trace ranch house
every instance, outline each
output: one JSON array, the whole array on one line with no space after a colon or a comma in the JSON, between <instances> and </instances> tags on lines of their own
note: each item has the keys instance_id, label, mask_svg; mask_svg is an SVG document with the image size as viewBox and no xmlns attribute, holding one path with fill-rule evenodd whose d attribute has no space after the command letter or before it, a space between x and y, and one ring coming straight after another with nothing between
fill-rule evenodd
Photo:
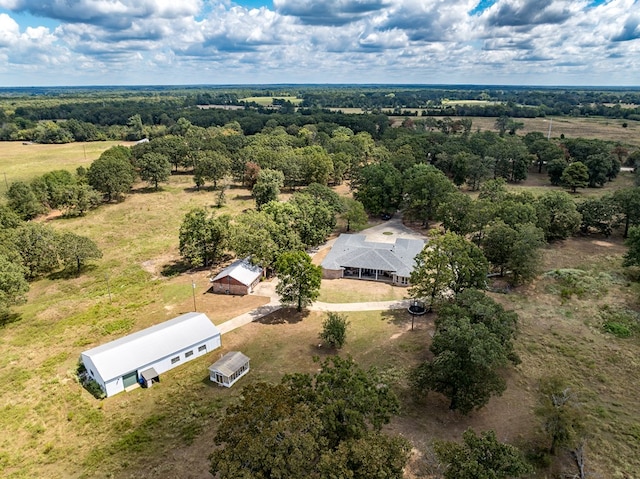
<instances>
[{"instance_id":1,"label":"ranch house","mask_svg":"<svg viewBox=\"0 0 640 479\"><path fill-rule=\"evenodd\" d=\"M81 359L90 377L98 383L108 397L143 383L150 387L158 379L160 374L220 347L221 343L221 335L218 329L204 313L188 313L86 351L81 354Z\"/></svg>"},{"instance_id":2,"label":"ranch house","mask_svg":"<svg viewBox=\"0 0 640 479\"><path fill-rule=\"evenodd\" d=\"M210 279L212 292L222 294L245 295L251 293L262 277L263 272L262 268L251 263L248 257L236 261L224 269L212 279Z\"/></svg>"},{"instance_id":3,"label":"ranch house","mask_svg":"<svg viewBox=\"0 0 640 479\"><path fill-rule=\"evenodd\" d=\"M415 265L414 260L417 254L421 252L425 244L423 240L417 239L397 238L394 243L378 242L367 241L365 235L353 234L342 234L337 239L322 263L323 278L329 279L348 278L388 282L395 285L409 286L409 279Z\"/></svg>"}]
</instances>

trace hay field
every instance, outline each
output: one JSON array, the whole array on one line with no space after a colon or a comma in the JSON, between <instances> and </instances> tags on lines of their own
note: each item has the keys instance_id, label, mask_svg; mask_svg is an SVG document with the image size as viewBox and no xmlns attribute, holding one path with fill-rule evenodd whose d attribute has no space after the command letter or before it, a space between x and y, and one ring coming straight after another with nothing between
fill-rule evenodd
<instances>
[{"instance_id":1,"label":"hay field","mask_svg":"<svg viewBox=\"0 0 640 479\"><path fill-rule=\"evenodd\" d=\"M72 143L56 145L46 145L27 142L0 142L0 191L6 191L5 177L9 184L15 181L28 181L35 177L56 169L63 169L73 172L80 166L88 167L104 151L115 145L121 145L130 146L133 142L109 141L100 142Z\"/></svg>"}]
</instances>

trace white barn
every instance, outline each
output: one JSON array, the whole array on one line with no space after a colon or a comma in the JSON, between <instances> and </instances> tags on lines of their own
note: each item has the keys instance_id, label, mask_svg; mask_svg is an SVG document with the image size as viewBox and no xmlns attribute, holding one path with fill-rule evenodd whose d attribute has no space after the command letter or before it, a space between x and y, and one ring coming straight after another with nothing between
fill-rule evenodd
<instances>
[{"instance_id":1,"label":"white barn","mask_svg":"<svg viewBox=\"0 0 640 479\"><path fill-rule=\"evenodd\" d=\"M136 385L141 378L147 382L165 372L184 363L220 347L221 343L221 333L205 314L194 312L185 314L170 320L83 352L81 358L89 376L97 382L108 397L123 391L127 388Z\"/></svg>"}]
</instances>

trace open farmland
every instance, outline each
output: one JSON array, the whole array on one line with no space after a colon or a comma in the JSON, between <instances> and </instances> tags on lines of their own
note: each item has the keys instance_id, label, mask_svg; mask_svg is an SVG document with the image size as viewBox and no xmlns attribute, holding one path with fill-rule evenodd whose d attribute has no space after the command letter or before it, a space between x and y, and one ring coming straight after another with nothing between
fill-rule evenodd
<instances>
[{"instance_id":1,"label":"open farmland","mask_svg":"<svg viewBox=\"0 0 640 479\"><path fill-rule=\"evenodd\" d=\"M547 135L551 124L551 138L559 138L563 135L568 138L594 138L612 141L635 147L640 147L640 121L594 118L549 117L547 118L513 118L513 120L524 124L523 128L517 131L517 135L524 135L529 132L538 131ZM496 118L486 117L452 117L453 119L466 118L473 120L472 131L496 131L495 124ZM392 117L395 125L400 125L406 117ZM432 117L440 120L445 117ZM416 120L423 117L417 116ZM621 125L627 124L626 128Z\"/></svg>"},{"instance_id":2,"label":"open farmland","mask_svg":"<svg viewBox=\"0 0 640 479\"><path fill-rule=\"evenodd\" d=\"M77 384L74 371L81 351L194 309L191 283L196 283L195 302L216 324L269 301L259 296L235 297L205 294L210 270L185 271L178 265L178 231L183 215L193 207L215 208L216 192L195 190L190 175L178 174L157 193L139 184L124 202L105 205L82 218L50 218L47 222L57 229L77 232L93 238L105 255L76 279L54 274L31 284L28 303L16 309L22 318L0 328L0 430L7 432L0 439L0 475L7 478L130 477L209 477L207 457L212 448L216 427L225 407L239 396L242 386L263 380L277 382L283 373L316 371L313 357L329 354L317 344L324 314L282 311L223 336L223 348L162 375L162 382L148 390L138 389L99 402ZM468 417L448 411L446 399L434 393L415 401L405 380L411 367L426 359L433 329L433 314L418 319L413 332L409 315L405 311L348 313L350 327L344 352L364 366L376 366L393 385L402 401L402 414L387 427L410 438L418 450L409 469L413 477L430 477L429 446L432 438L457 439L466 428L497 430L498 438L531 450L532 445L544 445L539 424L533 413L538 379L555 372L567 377L581 405L590 433L587 444L587 468L595 477L630 478L640 469L640 413L635 402L640 388L639 338L620 339L603 332L602 323L607 314L638 310L638 286L626 280L620 265L625 248L619 239L586 236L556 243L545 248L543 269L580 268L590 279L572 289L542 275L531 285L494 298L521 316L520 336L515 345L523 363L508 373L508 388L504 395ZM324 281L320 299L329 302L400 299L407 289L353 281ZM209 382L206 368L228 350L241 350L252 359L252 372L231 390L215 387ZM248 190L234 186L227 190L227 205L215 211L236 215L255 204ZM632 176L626 173L604 188L583 190L579 195L599 195L632 183ZM543 176L532 174L524 184L513 187L538 193L548 190ZM27 178L58 167L56 160L36 164L38 172L25 169ZM545 478L555 471L542 470L535 478Z\"/></svg>"},{"instance_id":3,"label":"open farmland","mask_svg":"<svg viewBox=\"0 0 640 479\"><path fill-rule=\"evenodd\" d=\"M15 181L28 181L35 177L55 169L63 169L73 172L80 166L88 167L104 151L115 145L122 145L129 146L133 142L109 141L99 142L57 144L53 145L37 144L27 142L0 142L0 175L0 192L6 191L5 177L9 184Z\"/></svg>"}]
</instances>

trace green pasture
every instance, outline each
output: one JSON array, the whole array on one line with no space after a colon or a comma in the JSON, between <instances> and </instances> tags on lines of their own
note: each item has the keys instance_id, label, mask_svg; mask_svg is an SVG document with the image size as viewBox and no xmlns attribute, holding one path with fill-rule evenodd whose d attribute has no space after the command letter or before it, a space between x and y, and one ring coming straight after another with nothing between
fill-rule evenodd
<instances>
[{"instance_id":1,"label":"green pasture","mask_svg":"<svg viewBox=\"0 0 640 479\"><path fill-rule=\"evenodd\" d=\"M74 172L80 166L88 167L104 151L116 145L131 145L131 142L109 141L47 145L19 141L17 142L0 142L0 191L6 191L6 182L10 184L15 181L28 181L35 177L56 169L62 169Z\"/></svg>"}]
</instances>

